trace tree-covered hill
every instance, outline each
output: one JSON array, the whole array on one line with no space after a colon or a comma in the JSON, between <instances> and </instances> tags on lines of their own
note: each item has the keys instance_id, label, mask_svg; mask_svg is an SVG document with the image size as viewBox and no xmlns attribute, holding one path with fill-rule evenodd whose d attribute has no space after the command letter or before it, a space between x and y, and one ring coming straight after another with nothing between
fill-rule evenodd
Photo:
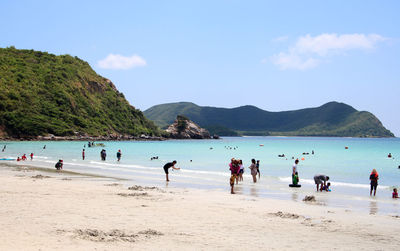
<instances>
[{"instance_id":1,"label":"tree-covered hill","mask_svg":"<svg viewBox=\"0 0 400 251\"><path fill-rule=\"evenodd\" d=\"M29 50L19 50L11 47L9 48L0 48L0 136L19 137L26 137L50 134L59 136L76 135L102 136L109 135L159 135L160 131L154 123L145 118L142 112L136 109L128 103L123 94L118 91L110 80L100 76L90 67L88 63L78 58L67 55L58 56L44 52Z\"/></svg>"},{"instance_id":2,"label":"tree-covered hill","mask_svg":"<svg viewBox=\"0 0 400 251\"><path fill-rule=\"evenodd\" d=\"M153 121L162 128L172 123L176 115L184 115L205 128L209 130L211 134L215 133L214 128L220 128L220 135L232 135L232 131L244 135L318 136L361 137L392 137L394 136L390 131L383 127L382 123L371 113L363 111L358 111L345 103L331 102L316 108L310 108L292 111L276 112L270 112L262 110L254 106L245 106L229 109L225 108L207 107L202 107L192 103L186 102L174 103L157 105L150 108L144 112L145 116Z\"/></svg>"}]
</instances>

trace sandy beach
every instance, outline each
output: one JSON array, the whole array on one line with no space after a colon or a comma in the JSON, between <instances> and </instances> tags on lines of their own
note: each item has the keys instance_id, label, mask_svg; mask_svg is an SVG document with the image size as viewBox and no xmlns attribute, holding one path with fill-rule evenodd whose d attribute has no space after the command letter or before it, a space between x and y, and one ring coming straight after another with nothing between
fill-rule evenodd
<instances>
[{"instance_id":1,"label":"sandy beach","mask_svg":"<svg viewBox=\"0 0 400 251\"><path fill-rule=\"evenodd\" d=\"M371 215L367 213L354 212L347 209L326 207L317 202L308 203L279 200L241 195L232 195L227 191L215 190L211 191L162 187L126 186L119 180L100 177L92 177L62 173L48 172L0 165L0 220L2 224L0 231L0 250L234 250L309 250L319 248L330 250L396 250L400 245L398 234L400 217L391 215Z\"/></svg>"}]
</instances>

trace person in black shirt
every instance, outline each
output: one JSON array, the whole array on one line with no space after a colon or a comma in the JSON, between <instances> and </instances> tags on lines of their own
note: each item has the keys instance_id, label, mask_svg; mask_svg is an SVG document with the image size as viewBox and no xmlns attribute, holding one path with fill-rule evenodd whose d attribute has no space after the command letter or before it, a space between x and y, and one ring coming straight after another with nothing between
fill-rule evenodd
<instances>
[{"instance_id":1,"label":"person in black shirt","mask_svg":"<svg viewBox=\"0 0 400 251\"><path fill-rule=\"evenodd\" d=\"M164 168L163 166L166 175L166 179L167 183L169 181L168 174L169 174L168 169L172 167L173 169L178 170L181 168L176 168L175 165L177 162L175 159L173 162L168 162L168 163L164 165Z\"/></svg>"},{"instance_id":2,"label":"person in black shirt","mask_svg":"<svg viewBox=\"0 0 400 251\"><path fill-rule=\"evenodd\" d=\"M370 197L372 194L373 191L374 193L374 197L376 194L376 188L377 190L379 176L377 171L375 170L377 169L373 169L370 175L370 183L371 187L370 192Z\"/></svg>"}]
</instances>

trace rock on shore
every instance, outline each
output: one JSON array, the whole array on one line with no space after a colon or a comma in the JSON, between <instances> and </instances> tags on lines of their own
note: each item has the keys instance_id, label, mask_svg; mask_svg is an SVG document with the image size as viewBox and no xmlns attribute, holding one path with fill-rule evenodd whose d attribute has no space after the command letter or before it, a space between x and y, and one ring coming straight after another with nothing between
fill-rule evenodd
<instances>
[{"instance_id":1,"label":"rock on shore","mask_svg":"<svg viewBox=\"0 0 400 251\"><path fill-rule=\"evenodd\" d=\"M180 139L209 139L211 138L210 134L206 129L202 128L192 121L184 116L178 115L177 118L166 130L170 135L171 138Z\"/></svg>"}]
</instances>

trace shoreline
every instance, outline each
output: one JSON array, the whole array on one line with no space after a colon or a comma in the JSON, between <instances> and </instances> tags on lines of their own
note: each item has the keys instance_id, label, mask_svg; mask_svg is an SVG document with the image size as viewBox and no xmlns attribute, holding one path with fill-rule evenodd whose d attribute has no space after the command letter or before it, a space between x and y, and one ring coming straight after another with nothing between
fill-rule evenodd
<instances>
[{"instance_id":1,"label":"shoreline","mask_svg":"<svg viewBox=\"0 0 400 251\"><path fill-rule=\"evenodd\" d=\"M314 196L319 204L327 206L332 208L349 210L362 213L368 213L372 215L392 216L399 214L398 207L398 201L391 198L381 197L373 197L367 196L368 190L362 189L366 194L358 195L343 193L343 189L336 188L334 192L315 192L315 186L303 182L302 189L291 188L287 188L285 183L277 182L279 183L272 183L267 187L261 186L251 183L239 183L239 185L235 185L235 191L240 196L248 196L255 199L269 199L281 201L289 201L301 204L306 196ZM195 179L191 176L187 176L186 172L173 174L171 178L171 182L166 183L164 174L160 172L151 174L139 172L133 177L131 176L123 178L122 174L112 173L97 173L92 170L66 170L58 171L51 167L32 165L33 163L28 162L18 164L4 163L0 163L0 167L4 167L18 171L35 171L40 172L44 175L62 175L77 176L89 178L111 179L119 182L125 185L136 184L144 186L149 186L168 187L174 189L182 189L197 190L205 192L219 191L223 193L229 190L228 180L230 176L226 176L226 182L218 182L213 184ZM380 194L388 189L380 186ZM263 176L263 180L272 178ZM250 176L245 178L249 180Z\"/></svg>"},{"instance_id":2,"label":"shoreline","mask_svg":"<svg viewBox=\"0 0 400 251\"><path fill-rule=\"evenodd\" d=\"M119 181L109 177L93 177L83 178L75 174L50 172L43 175L43 170L21 170L17 171L1 168L0 175L0 220L2 221L0 249L9 250L93 250L97 249L116 250L136 248L142 250L173 250L180 249L185 250L214 249L223 250L235 248L244 249L280 249L291 250L308 249L323 239L325 249L372 249L395 250L400 244L397 233L400 216L371 215L346 209L326 206L316 203L295 202L245 195L231 195L226 191L213 190L205 191L200 189L138 186L132 185L130 189ZM246 235L251 236L251 241L242 239Z\"/></svg>"}]
</instances>

